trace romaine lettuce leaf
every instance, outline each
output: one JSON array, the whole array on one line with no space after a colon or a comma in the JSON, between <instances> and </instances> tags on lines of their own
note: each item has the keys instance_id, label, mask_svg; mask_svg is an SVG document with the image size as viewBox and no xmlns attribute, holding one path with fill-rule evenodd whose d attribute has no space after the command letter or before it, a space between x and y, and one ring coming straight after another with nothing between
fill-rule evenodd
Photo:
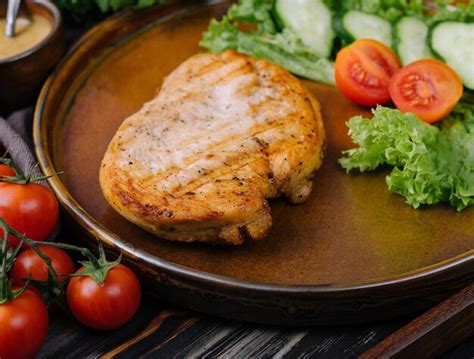
<instances>
[{"instance_id":1,"label":"romaine lettuce leaf","mask_svg":"<svg viewBox=\"0 0 474 359\"><path fill-rule=\"evenodd\" d=\"M245 32L240 30L237 22L232 22L226 15L221 21L211 20L208 30L203 35L200 45L212 52L218 53L230 49L238 51L259 58L268 60L285 68L295 74L310 79L328 84L335 85L334 72L334 65L331 60L324 58L320 58L310 49L302 44L301 40L290 30L286 29L280 33L270 34L258 31Z\"/></svg>"}]
</instances>

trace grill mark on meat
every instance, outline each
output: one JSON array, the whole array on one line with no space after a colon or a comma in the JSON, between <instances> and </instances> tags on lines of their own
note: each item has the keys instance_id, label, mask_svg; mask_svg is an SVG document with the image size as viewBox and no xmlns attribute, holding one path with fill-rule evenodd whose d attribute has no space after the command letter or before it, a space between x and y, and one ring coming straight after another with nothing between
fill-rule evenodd
<instances>
[{"instance_id":1,"label":"grill mark on meat","mask_svg":"<svg viewBox=\"0 0 474 359\"><path fill-rule=\"evenodd\" d=\"M320 163L324 134L318 104L297 80L277 66L233 52L227 52L220 55L200 54L189 59L167 77L156 97L124 122L109 146L101 168L101 185L108 202L126 217L157 235L176 240L242 243L246 238L261 239L271 226L270 210L266 198L273 198L283 193L296 202L304 200L311 189L308 179Z\"/></svg>"},{"instance_id":2,"label":"grill mark on meat","mask_svg":"<svg viewBox=\"0 0 474 359\"><path fill-rule=\"evenodd\" d=\"M248 154L249 147L247 146L239 152L237 151L229 151L230 146L232 146L236 144L251 143L255 142L255 138L262 137L267 133L285 127L285 124L280 123L276 126L273 126L269 128L264 128L259 131L254 131L241 137L236 137L232 135L233 138L225 137L217 144L213 143L211 147L213 152L210 153L213 159L218 158L217 154L224 152L228 154L226 163L231 165L235 159L239 157L244 153ZM153 176L153 182L166 181L170 179L170 177L177 175L178 171L182 171L183 167L177 167L172 164L168 167L164 167L162 172L166 176ZM186 157L183 161L183 166L186 171L197 161L202 160L202 156L206 149L204 148L193 156ZM213 171L217 171L221 168L220 164L215 164L214 168L212 167L205 167L205 170L212 173L211 178L214 178L220 174ZM281 141L279 142L273 142L272 147L278 147ZM242 168L241 163L235 163L235 168ZM185 145L181 152L185 152L188 150ZM253 128L265 127L263 126L256 126ZM260 139L257 140L263 143L264 141ZM285 137L285 134L280 135Z\"/></svg>"}]
</instances>

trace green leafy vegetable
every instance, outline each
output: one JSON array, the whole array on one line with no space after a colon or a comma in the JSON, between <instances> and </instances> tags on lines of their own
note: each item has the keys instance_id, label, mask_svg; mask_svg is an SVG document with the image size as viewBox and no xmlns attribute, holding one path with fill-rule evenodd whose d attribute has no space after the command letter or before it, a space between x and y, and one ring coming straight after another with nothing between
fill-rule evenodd
<instances>
[{"instance_id":1,"label":"green leafy vegetable","mask_svg":"<svg viewBox=\"0 0 474 359\"><path fill-rule=\"evenodd\" d=\"M461 22L473 20L474 18L474 1L470 0L467 5L462 3L456 4L455 6L450 3L454 2L450 0L437 0L434 7L431 11L427 13L424 19L427 24L431 25L431 24L443 21L461 21Z\"/></svg>"},{"instance_id":2,"label":"green leafy vegetable","mask_svg":"<svg viewBox=\"0 0 474 359\"><path fill-rule=\"evenodd\" d=\"M394 167L392 171L385 179L389 190L404 196L409 204L416 208L423 204L433 204L441 202L447 202L459 211L474 204L474 105L459 103L449 117L445 119L440 127L432 126L421 121L413 114L404 114L399 111L379 106L373 112L375 117L371 120L358 116L352 118L348 121L349 133L353 140L359 147L342 152L344 157L338 162L349 172L355 168L362 172L375 169L380 166L387 165Z\"/></svg>"},{"instance_id":3,"label":"green leafy vegetable","mask_svg":"<svg viewBox=\"0 0 474 359\"><path fill-rule=\"evenodd\" d=\"M276 25L271 14L272 5L272 1L262 0L241 0L239 4L234 4L229 8L228 15L229 19L258 24L258 33L264 33L273 34L277 32Z\"/></svg>"},{"instance_id":4,"label":"green leafy vegetable","mask_svg":"<svg viewBox=\"0 0 474 359\"><path fill-rule=\"evenodd\" d=\"M303 77L333 85L335 84L333 62L327 59L318 57L311 49L304 45L298 37L289 29L285 29L281 32L276 32L276 26L270 14L271 2L262 0L244 0L237 4L233 5L226 16L220 21L213 19L210 24L208 29L203 35L200 45L212 52L218 53L230 49L260 58L266 59L283 67L295 74ZM237 20L257 24L257 28L251 31L242 31Z\"/></svg>"},{"instance_id":5,"label":"green leafy vegetable","mask_svg":"<svg viewBox=\"0 0 474 359\"><path fill-rule=\"evenodd\" d=\"M165 3L165 0L56 0L55 2L64 13L66 18L83 25L92 23L111 13L121 10L126 7L130 7L142 8L151 6L157 4L161 4Z\"/></svg>"},{"instance_id":6,"label":"green leafy vegetable","mask_svg":"<svg viewBox=\"0 0 474 359\"><path fill-rule=\"evenodd\" d=\"M425 1L421 0L351 0L345 0L340 2L342 6L342 11L358 10L364 12L377 15L387 20L392 22L403 16L411 15L412 16L422 16L422 15L426 9Z\"/></svg>"},{"instance_id":7,"label":"green leafy vegetable","mask_svg":"<svg viewBox=\"0 0 474 359\"><path fill-rule=\"evenodd\" d=\"M464 21L474 16L474 1L470 0L467 5L461 3L453 5L454 0L438 0L434 1L414 0L345 0L340 2L342 11L358 10L368 13L375 14L382 17L391 22L398 20L401 16L415 16L423 19L429 24L435 22L450 20L451 21Z\"/></svg>"}]
</instances>

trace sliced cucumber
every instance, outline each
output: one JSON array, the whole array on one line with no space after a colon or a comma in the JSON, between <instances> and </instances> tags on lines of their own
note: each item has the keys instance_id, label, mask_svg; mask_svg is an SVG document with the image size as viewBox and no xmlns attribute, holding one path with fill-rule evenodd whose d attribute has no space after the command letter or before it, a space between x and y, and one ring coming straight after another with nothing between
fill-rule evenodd
<instances>
[{"instance_id":1,"label":"sliced cucumber","mask_svg":"<svg viewBox=\"0 0 474 359\"><path fill-rule=\"evenodd\" d=\"M434 57L428 45L428 26L421 20L415 17L408 16L400 19L395 26L396 49L400 57L402 64L406 65L412 62L420 59Z\"/></svg>"},{"instance_id":2,"label":"sliced cucumber","mask_svg":"<svg viewBox=\"0 0 474 359\"><path fill-rule=\"evenodd\" d=\"M354 10L345 13L342 19L342 24L344 31L354 39L374 39L390 47L392 46L392 26L388 21L376 15L370 14Z\"/></svg>"},{"instance_id":3,"label":"sliced cucumber","mask_svg":"<svg viewBox=\"0 0 474 359\"><path fill-rule=\"evenodd\" d=\"M310 48L319 56L326 58L330 56L332 51L335 35L332 25L332 15L331 11L322 0L276 0L274 9L279 21L286 27L290 28L301 40L304 44Z\"/></svg>"},{"instance_id":4,"label":"sliced cucumber","mask_svg":"<svg viewBox=\"0 0 474 359\"><path fill-rule=\"evenodd\" d=\"M434 52L439 56L459 74L465 86L470 89L474 89L474 23L467 23L447 21L448 22L442 22L436 25L431 29L430 44Z\"/></svg>"}]
</instances>

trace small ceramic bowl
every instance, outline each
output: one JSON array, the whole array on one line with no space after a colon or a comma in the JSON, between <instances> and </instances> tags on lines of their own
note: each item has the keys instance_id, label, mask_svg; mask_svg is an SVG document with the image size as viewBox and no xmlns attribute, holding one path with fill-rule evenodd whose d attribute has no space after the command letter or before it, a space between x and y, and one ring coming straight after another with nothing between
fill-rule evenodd
<instances>
[{"instance_id":1,"label":"small ceramic bowl","mask_svg":"<svg viewBox=\"0 0 474 359\"><path fill-rule=\"evenodd\" d=\"M42 16L49 20L52 26L51 32L42 40L30 49L26 51L10 57L0 59L0 114L4 114L30 105L38 94L40 89L48 75L64 54L65 50L64 38L62 28L62 20L60 11L52 2L44 0L26 0L22 5L19 15L25 12L26 9L29 14L37 14ZM0 17L4 18L6 11L6 1L0 1Z\"/></svg>"}]
</instances>

